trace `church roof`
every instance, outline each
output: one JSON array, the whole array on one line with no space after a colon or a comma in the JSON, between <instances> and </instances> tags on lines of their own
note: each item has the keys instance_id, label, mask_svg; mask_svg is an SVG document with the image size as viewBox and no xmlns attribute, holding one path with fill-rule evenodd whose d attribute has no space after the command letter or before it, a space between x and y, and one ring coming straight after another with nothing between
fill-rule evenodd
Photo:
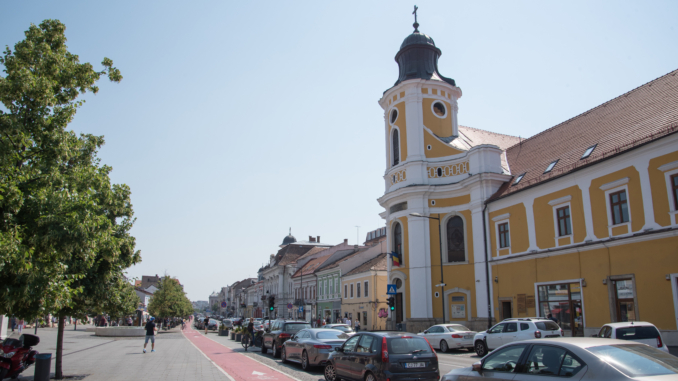
<instances>
[{"instance_id":1,"label":"church roof","mask_svg":"<svg viewBox=\"0 0 678 381\"><path fill-rule=\"evenodd\" d=\"M506 150L506 155L514 178L503 185L491 199L496 199L567 174L678 131L678 69L624 94L516 144ZM548 165L558 160L550 172L544 173ZM581 158L590 147L595 147L587 158ZM513 184L520 174L525 175L517 184Z\"/></svg>"}]
</instances>

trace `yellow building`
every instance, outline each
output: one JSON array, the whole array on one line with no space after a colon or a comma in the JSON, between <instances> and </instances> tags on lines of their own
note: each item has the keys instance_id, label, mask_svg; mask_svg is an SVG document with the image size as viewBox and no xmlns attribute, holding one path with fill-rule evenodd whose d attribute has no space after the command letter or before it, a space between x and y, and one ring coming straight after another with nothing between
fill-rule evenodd
<instances>
[{"instance_id":1,"label":"yellow building","mask_svg":"<svg viewBox=\"0 0 678 381\"><path fill-rule=\"evenodd\" d=\"M441 52L430 37L416 30L404 40L396 57L400 75L395 85L384 92L380 104L384 110L386 151L385 194L378 200L385 210L381 215L386 220L388 251L401 255L401 263L388 262L388 280L397 286L396 310L389 318L390 327L404 322L408 331L418 332L441 320L459 322L480 331L501 318L554 315L568 335L590 335L607 322L642 320L657 324L669 344L678 344L678 83L677 70L528 139L524 139L459 125L457 104L463 93L454 80L442 76L437 69Z\"/></svg>"},{"instance_id":2,"label":"yellow building","mask_svg":"<svg viewBox=\"0 0 678 381\"><path fill-rule=\"evenodd\" d=\"M386 330L386 318L388 306L386 301L387 283L387 273L386 269L387 261L387 253L382 253L375 258L368 260L349 272L342 276L341 280L342 284L350 291L342 301L342 315L350 317L354 326L355 322L359 318L362 330Z\"/></svg>"}]
</instances>

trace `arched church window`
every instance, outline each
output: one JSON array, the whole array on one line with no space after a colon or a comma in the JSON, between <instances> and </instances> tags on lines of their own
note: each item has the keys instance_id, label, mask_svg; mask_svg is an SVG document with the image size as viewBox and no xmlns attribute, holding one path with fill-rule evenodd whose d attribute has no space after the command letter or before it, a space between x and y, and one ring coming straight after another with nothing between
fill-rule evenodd
<instances>
[{"instance_id":1,"label":"arched church window","mask_svg":"<svg viewBox=\"0 0 678 381\"><path fill-rule=\"evenodd\" d=\"M464 230L464 226L462 218L458 216L454 216L448 220L446 231L447 235L446 239L447 245L447 262L463 262L466 260L465 253Z\"/></svg>"},{"instance_id":2,"label":"arched church window","mask_svg":"<svg viewBox=\"0 0 678 381\"><path fill-rule=\"evenodd\" d=\"M393 124L397 119L398 115L398 111L395 109L394 108L391 112L390 119L390 123Z\"/></svg>"},{"instance_id":3,"label":"arched church window","mask_svg":"<svg viewBox=\"0 0 678 381\"><path fill-rule=\"evenodd\" d=\"M393 244L393 250L402 257L402 229L400 224L396 223L394 227L393 238L394 239Z\"/></svg>"},{"instance_id":4,"label":"arched church window","mask_svg":"<svg viewBox=\"0 0 678 381\"><path fill-rule=\"evenodd\" d=\"M392 142L393 162L393 166L398 165L400 161L399 152L400 154L399 143L399 134L397 129L394 129L393 133Z\"/></svg>"}]
</instances>

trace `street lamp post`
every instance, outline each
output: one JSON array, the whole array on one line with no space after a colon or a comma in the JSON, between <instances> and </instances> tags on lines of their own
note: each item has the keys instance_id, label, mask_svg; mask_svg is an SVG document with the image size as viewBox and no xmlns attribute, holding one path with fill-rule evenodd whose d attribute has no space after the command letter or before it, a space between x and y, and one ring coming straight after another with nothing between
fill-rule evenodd
<instances>
[{"instance_id":1,"label":"street lamp post","mask_svg":"<svg viewBox=\"0 0 678 381\"><path fill-rule=\"evenodd\" d=\"M444 287L446 285L443 280L443 260L442 245L441 230L441 226L440 213L437 218L435 217L425 216L418 213L410 213L410 216L433 219L438 221L439 239L440 266L440 282L439 286L441 287L440 298L441 296L442 312L442 320L444 324L445 306Z\"/></svg>"}]
</instances>

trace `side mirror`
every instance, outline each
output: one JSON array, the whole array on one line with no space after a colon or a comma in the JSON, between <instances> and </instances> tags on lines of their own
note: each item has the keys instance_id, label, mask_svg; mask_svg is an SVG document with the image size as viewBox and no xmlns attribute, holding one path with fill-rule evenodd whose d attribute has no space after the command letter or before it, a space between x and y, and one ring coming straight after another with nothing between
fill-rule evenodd
<instances>
[{"instance_id":1,"label":"side mirror","mask_svg":"<svg viewBox=\"0 0 678 381\"><path fill-rule=\"evenodd\" d=\"M427 334L428 332L428 330L426 330L422 333Z\"/></svg>"},{"instance_id":2,"label":"side mirror","mask_svg":"<svg viewBox=\"0 0 678 381\"><path fill-rule=\"evenodd\" d=\"M472 371L475 371L479 373L482 373L482 363L483 362L479 361L473 364L472 365Z\"/></svg>"}]
</instances>

